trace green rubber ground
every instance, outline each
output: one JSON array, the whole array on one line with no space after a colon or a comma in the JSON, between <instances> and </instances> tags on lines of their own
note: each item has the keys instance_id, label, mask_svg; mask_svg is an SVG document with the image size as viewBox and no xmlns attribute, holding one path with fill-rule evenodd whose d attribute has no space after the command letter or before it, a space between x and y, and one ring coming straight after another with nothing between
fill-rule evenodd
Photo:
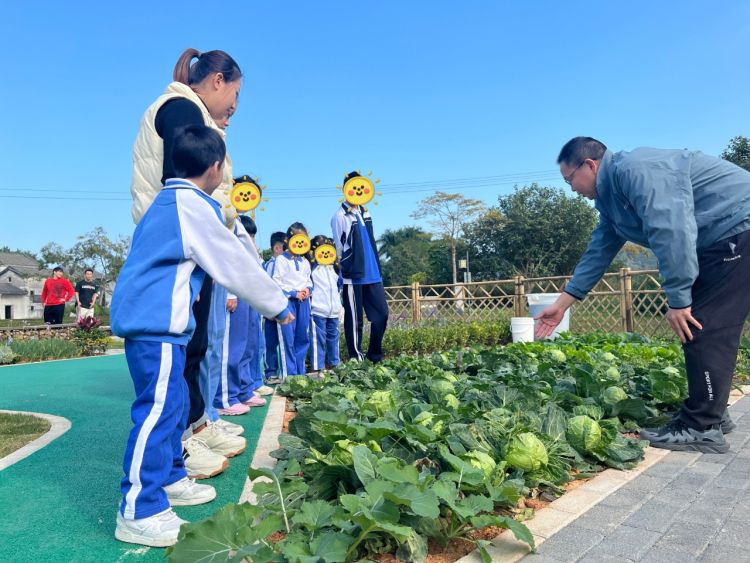
<instances>
[{"instance_id":1,"label":"green rubber ground","mask_svg":"<svg viewBox=\"0 0 750 563\"><path fill-rule=\"evenodd\" d=\"M70 430L39 451L0 472L0 562L119 562L164 560L164 550L121 543L114 539L115 518L120 496L119 487L124 449L131 425L129 408L134 394L124 355L4 367L0 368L0 409L31 411L63 416L73 422ZM251 409L250 413L228 419L244 425L248 446L243 454L231 459L229 468L221 475L201 482L213 485L217 490L217 499L207 505L175 508L180 517L190 521L206 518L221 506L238 500L245 482L245 476L267 411L265 407Z\"/></svg>"}]
</instances>

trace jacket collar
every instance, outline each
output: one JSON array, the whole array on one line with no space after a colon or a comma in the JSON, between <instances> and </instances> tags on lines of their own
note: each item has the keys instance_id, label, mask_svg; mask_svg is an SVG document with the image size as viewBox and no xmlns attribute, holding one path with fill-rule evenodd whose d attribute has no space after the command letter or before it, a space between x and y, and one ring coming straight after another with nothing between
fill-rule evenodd
<instances>
[{"instance_id":1,"label":"jacket collar","mask_svg":"<svg viewBox=\"0 0 750 563\"><path fill-rule=\"evenodd\" d=\"M610 150L606 150L600 162L597 173L595 187L597 200L601 196L609 193L612 185L612 177L614 172L614 168L612 164L614 154Z\"/></svg>"}]
</instances>

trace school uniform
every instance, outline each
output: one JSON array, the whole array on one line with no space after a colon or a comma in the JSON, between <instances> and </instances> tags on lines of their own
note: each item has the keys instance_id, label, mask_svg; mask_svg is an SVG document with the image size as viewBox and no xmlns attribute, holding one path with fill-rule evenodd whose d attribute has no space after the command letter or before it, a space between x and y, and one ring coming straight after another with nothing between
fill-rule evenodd
<instances>
[{"instance_id":1,"label":"school uniform","mask_svg":"<svg viewBox=\"0 0 750 563\"><path fill-rule=\"evenodd\" d=\"M264 363L264 376L266 379L277 376L279 372L278 351L279 346L278 327L277 323L273 320L265 318L263 320L263 332L265 352ZM265 263L264 268L270 277L274 276L276 257L273 257Z\"/></svg>"},{"instance_id":2,"label":"school uniform","mask_svg":"<svg viewBox=\"0 0 750 563\"><path fill-rule=\"evenodd\" d=\"M335 366L340 363L339 352L339 316L341 311L340 284L340 278L332 265L324 265L316 264L312 269L313 295L311 299L311 364L313 371Z\"/></svg>"},{"instance_id":3,"label":"school uniform","mask_svg":"<svg viewBox=\"0 0 750 563\"><path fill-rule=\"evenodd\" d=\"M312 292L312 285L310 264L306 258L284 252L276 258L273 278L288 297L288 307L295 316L295 321L285 325L277 325L280 351L279 355L283 377L290 375L302 375L306 373L305 359L310 345L308 329L310 321L310 299L302 301L297 299L297 289L307 288Z\"/></svg>"}]
</instances>

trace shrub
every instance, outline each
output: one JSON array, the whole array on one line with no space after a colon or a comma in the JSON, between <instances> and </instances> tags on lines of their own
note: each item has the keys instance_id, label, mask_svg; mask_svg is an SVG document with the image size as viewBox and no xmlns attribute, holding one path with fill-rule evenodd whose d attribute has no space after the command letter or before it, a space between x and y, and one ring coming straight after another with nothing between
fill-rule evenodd
<instances>
[{"instance_id":1,"label":"shrub","mask_svg":"<svg viewBox=\"0 0 750 563\"><path fill-rule=\"evenodd\" d=\"M10 344L10 349L17 355L17 360L26 361L40 361L44 360L76 357L80 355L78 346L73 342L57 339L46 339L44 340L37 340L15 341Z\"/></svg>"},{"instance_id":2,"label":"shrub","mask_svg":"<svg viewBox=\"0 0 750 563\"><path fill-rule=\"evenodd\" d=\"M0 345L0 365L13 363L16 357L16 355L10 347L6 345Z\"/></svg>"},{"instance_id":3,"label":"shrub","mask_svg":"<svg viewBox=\"0 0 750 563\"><path fill-rule=\"evenodd\" d=\"M110 341L109 336L99 327L100 321L92 316L78 321L78 328L73 331L73 341L80 351L81 355L87 355L102 354L106 351Z\"/></svg>"}]
</instances>

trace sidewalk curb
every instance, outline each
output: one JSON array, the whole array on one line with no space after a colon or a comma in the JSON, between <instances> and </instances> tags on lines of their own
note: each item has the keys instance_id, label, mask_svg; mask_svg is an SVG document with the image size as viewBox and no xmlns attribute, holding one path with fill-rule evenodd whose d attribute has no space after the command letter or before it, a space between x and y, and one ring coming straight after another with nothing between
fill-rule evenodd
<instances>
[{"instance_id":1,"label":"sidewalk curb","mask_svg":"<svg viewBox=\"0 0 750 563\"><path fill-rule=\"evenodd\" d=\"M607 469L576 489L567 493L536 513L531 520L524 522L532 533L537 547L607 497L670 454L669 450L648 447L645 451L644 459L635 469L623 471ZM507 532L497 536L487 548L492 561L512 563L518 561L530 553L528 545L515 539L511 533ZM730 406L750 393L750 385L743 385L741 391L733 389L729 398ZM457 560L457 563L481 563L482 559L478 551L474 551Z\"/></svg>"},{"instance_id":2,"label":"sidewalk curb","mask_svg":"<svg viewBox=\"0 0 750 563\"><path fill-rule=\"evenodd\" d=\"M276 464L276 459L270 456L270 452L279 448L278 438L283 428L284 414L286 410L286 397L274 393L258 440L250 467L256 468L273 469ZM239 499L239 503L249 502L254 505L258 499L252 491L254 481L269 481L262 477L255 480L246 479L244 487Z\"/></svg>"},{"instance_id":3,"label":"sidewalk curb","mask_svg":"<svg viewBox=\"0 0 750 563\"><path fill-rule=\"evenodd\" d=\"M42 413L24 411L0 410L0 413L29 415L48 420L51 424L50 430L41 436L5 457L0 458L0 471L5 469L38 451L69 430L72 426L71 421L63 417Z\"/></svg>"}]
</instances>

